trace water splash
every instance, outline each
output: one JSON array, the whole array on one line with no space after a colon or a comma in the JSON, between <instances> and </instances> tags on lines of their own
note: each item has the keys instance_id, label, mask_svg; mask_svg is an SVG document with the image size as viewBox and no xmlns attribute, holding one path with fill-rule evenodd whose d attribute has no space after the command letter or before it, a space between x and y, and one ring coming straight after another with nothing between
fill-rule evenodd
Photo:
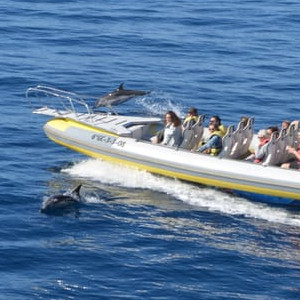
<instances>
[{"instance_id":1,"label":"water splash","mask_svg":"<svg viewBox=\"0 0 300 300\"><path fill-rule=\"evenodd\" d=\"M151 115L163 116L167 111L171 110L175 112L179 117L183 117L184 115L184 110L183 106L179 102L175 103L175 102L169 94L162 92L151 92L150 96L144 97L140 97L136 99L136 104L143 107L146 113L147 113Z\"/></svg>"},{"instance_id":2,"label":"water splash","mask_svg":"<svg viewBox=\"0 0 300 300\"><path fill-rule=\"evenodd\" d=\"M106 184L129 188L149 189L170 195L188 204L206 209L210 211L218 212L233 215L241 215L247 217L265 220L267 221L300 227L300 220L299 216L293 214L285 209L266 205L266 204L251 202L243 198L238 197L210 188L206 188L165 177L156 176L148 172L126 167L118 164L112 164L108 162L99 160L89 159L80 162L61 171L75 177L81 177Z\"/></svg>"}]
</instances>

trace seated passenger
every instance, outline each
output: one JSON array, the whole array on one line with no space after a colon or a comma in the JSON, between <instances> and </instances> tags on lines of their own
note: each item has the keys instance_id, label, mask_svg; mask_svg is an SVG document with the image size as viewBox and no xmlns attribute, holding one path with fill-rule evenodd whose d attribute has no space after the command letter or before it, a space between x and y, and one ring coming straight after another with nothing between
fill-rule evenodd
<instances>
[{"instance_id":1,"label":"seated passenger","mask_svg":"<svg viewBox=\"0 0 300 300\"><path fill-rule=\"evenodd\" d=\"M242 116L240 120L241 126L242 124L242 129L246 127L249 119L249 117L243 116Z\"/></svg>"},{"instance_id":2,"label":"seated passenger","mask_svg":"<svg viewBox=\"0 0 300 300\"><path fill-rule=\"evenodd\" d=\"M298 139L299 143L298 145L298 149L296 149L290 146L287 146L287 150L290 154L294 155L294 159L292 161L285 163L284 162L281 166L281 168L287 169L290 168L300 170L300 132L298 132Z\"/></svg>"},{"instance_id":3,"label":"seated passenger","mask_svg":"<svg viewBox=\"0 0 300 300\"><path fill-rule=\"evenodd\" d=\"M273 133L276 133L276 137L280 136L279 135L279 128L276 126L270 126L267 128L267 132L270 137L271 137Z\"/></svg>"},{"instance_id":4,"label":"seated passenger","mask_svg":"<svg viewBox=\"0 0 300 300\"><path fill-rule=\"evenodd\" d=\"M282 122L281 129L283 132L287 132L288 127L289 127L291 122L289 120L285 120Z\"/></svg>"},{"instance_id":5,"label":"seated passenger","mask_svg":"<svg viewBox=\"0 0 300 300\"><path fill-rule=\"evenodd\" d=\"M256 163L260 163L264 158L265 157L267 148L266 145L269 141L270 140L270 136L267 131L268 130L263 129L259 130L259 131L257 136L259 140L259 145L258 143L257 149L255 149L254 153L253 153L246 158L247 161L252 161Z\"/></svg>"},{"instance_id":6,"label":"seated passenger","mask_svg":"<svg viewBox=\"0 0 300 300\"><path fill-rule=\"evenodd\" d=\"M202 146L197 150L199 152L214 155L218 155L222 149L222 138L220 133L219 126L216 124L213 123L209 125L210 136L208 141Z\"/></svg>"},{"instance_id":7,"label":"seated passenger","mask_svg":"<svg viewBox=\"0 0 300 300\"><path fill-rule=\"evenodd\" d=\"M227 130L227 129L222 123L221 125L221 120L219 116L215 115L217 116L212 116L210 120L209 124L216 124L218 127L217 131L219 131L219 135L222 137L226 134Z\"/></svg>"},{"instance_id":8,"label":"seated passenger","mask_svg":"<svg viewBox=\"0 0 300 300\"><path fill-rule=\"evenodd\" d=\"M163 138L162 143L163 145L172 146L174 147L179 146L182 141L182 137L181 122L180 118L172 111L168 111L165 115L164 121L165 125L164 129L163 130Z\"/></svg>"},{"instance_id":9,"label":"seated passenger","mask_svg":"<svg viewBox=\"0 0 300 300\"><path fill-rule=\"evenodd\" d=\"M197 109L193 107L189 108L187 116L184 121L182 125L183 129L188 128L190 129L193 125L197 123L198 119L199 118Z\"/></svg>"},{"instance_id":10,"label":"seated passenger","mask_svg":"<svg viewBox=\"0 0 300 300\"><path fill-rule=\"evenodd\" d=\"M150 138L151 142L156 144L159 143L163 143L164 145L164 134L166 127L169 127L168 122L170 120L170 116L174 119L178 119L180 123L181 123L180 119L178 117L174 112L170 111L166 113L164 117L164 123L165 127L157 132L156 135ZM166 120L167 118L168 120L168 121ZM177 120L176 122L178 122Z\"/></svg>"}]
</instances>

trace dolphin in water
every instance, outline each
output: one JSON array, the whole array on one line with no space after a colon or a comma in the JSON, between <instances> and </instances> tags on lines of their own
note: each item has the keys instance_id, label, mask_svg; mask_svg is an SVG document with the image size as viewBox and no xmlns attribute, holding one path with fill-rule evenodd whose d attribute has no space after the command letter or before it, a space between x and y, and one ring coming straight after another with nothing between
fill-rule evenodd
<instances>
[{"instance_id":1,"label":"dolphin in water","mask_svg":"<svg viewBox=\"0 0 300 300\"><path fill-rule=\"evenodd\" d=\"M40 211L42 213L52 213L56 211L61 210L72 207L78 205L81 200L80 194L80 190L82 185L80 184L74 189L70 192L65 192L67 193L52 196L45 200Z\"/></svg>"},{"instance_id":2,"label":"dolphin in water","mask_svg":"<svg viewBox=\"0 0 300 300\"><path fill-rule=\"evenodd\" d=\"M97 100L94 106L96 108L102 106L106 106L110 107L124 102L131 98L148 94L150 92L143 91L131 90L127 90L123 88L123 83L121 83L117 89L105 95Z\"/></svg>"}]
</instances>

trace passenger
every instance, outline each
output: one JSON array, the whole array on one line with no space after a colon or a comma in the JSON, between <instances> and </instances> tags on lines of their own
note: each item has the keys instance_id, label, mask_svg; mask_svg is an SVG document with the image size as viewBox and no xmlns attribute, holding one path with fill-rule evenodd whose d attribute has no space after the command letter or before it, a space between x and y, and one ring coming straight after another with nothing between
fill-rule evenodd
<instances>
[{"instance_id":1,"label":"passenger","mask_svg":"<svg viewBox=\"0 0 300 300\"><path fill-rule=\"evenodd\" d=\"M279 135L279 128L276 126L269 126L267 129L267 134L271 137L273 133L275 133L277 138Z\"/></svg>"},{"instance_id":2,"label":"passenger","mask_svg":"<svg viewBox=\"0 0 300 300\"><path fill-rule=\"evenodd\" d=\"M285 120L282 122L281 129L283 132L287 132L287 131L289 127L291 122L289 120Z\"/></svg>"},{"instance_id":3,"label":"passenger","mask_svg":"<svg viewBox=\"0 0 300 300\"><path fill-rule=\"evenodd\" d=\"M222 137L226 134L227 130L227 129L222 123L221 125L221 120L219 116L215 115L216 116L212 116L210 120L209 124L216 124L218 127L217 131L219 131L219 135Z\"/></svg>"},{"instance_id":4,"label":"passenger","mask_svg":"<svg viewBox=\"0 0 300 300\"><path fill-rule=\"evenodd\" d=\"M287 169L290 168L300 170L300 132L298 132L298 139L299 143L298 144L298 148L297 150L294 148L290 146L287 146L287 150L290 154L294 155L295 158L290 162L285 163L281 164L281 168Z\"/></svg>"},{"instance_id":5,"label":"passenger","mask_svg":"<svg viewBox=\"0 0 300 300\"><path fill-rule=\"evenodd\" d=\"M182 137L181 122L180 118L172 111L168 111L165 115L164 121L165 125L163 135L162 145L172 146L174 147L179 146L182 141Z\"/></svg>"},{"instance_id":6,"label":"passenger","mask_svg":"<svg viewBox=\"0 0 300 300\"><path fill-rule=\"evenodd\" d=\"M197 150L199 152L213 155L215 156L219 154L222 149L222 139L218 125L214 123L211 123L209 126L210 136L208 141L202 146Z\"/></svg>"},{"instance_id":7,"label":"passenger","mask_svg":"<svg viewBox=\"0 0 300 300\"><path fill-rule=\"evenodd\" d=\"M247 161L252 161L256 163L260 163L264 158L266 154L267 146L266 144L268 143L270 139L270 135L268 134L267 130L263 129L259 130L259 131L257 136L259 140L259 143L257 149L255 149L254 153L253 153L246 158Z\"/></svg>"},{"instance_id":8,"label":"passenger","mask_svg":"<svg viewBox=\"0 0 300 300\"><path fill-rule=\"evenodd\" d=\"M163 142L164 138L164 132L166 128L167 125L166 120L166 113L164 116L164 128L163 128L156 132L156 135L150 138L151 142L155 144L159 144Z\"/></svg>"},{"instance_id":9,"label":"passenger","mask_svg":"<svg viewBox=\"0 0 300 300\"><path fill-rule=\"evenodd\" d=\"M249 117L243 116L242 116L240 120L241 126L242 124L242 129L246 127L249 119Z\"/></svg>"},{"instance_id":10,"label":"passenger","mask_svg":"<svg viewBox=\"0 0 300 300\"><path fill-rule=\"evenodd\" d=\"M190 129L195 124L196 124L199 118L197 109L193 107L192 107L190 108L189 108L187 116L184 121L182 125L183 129L189 128Z\"/></svg>"}]
</instances>

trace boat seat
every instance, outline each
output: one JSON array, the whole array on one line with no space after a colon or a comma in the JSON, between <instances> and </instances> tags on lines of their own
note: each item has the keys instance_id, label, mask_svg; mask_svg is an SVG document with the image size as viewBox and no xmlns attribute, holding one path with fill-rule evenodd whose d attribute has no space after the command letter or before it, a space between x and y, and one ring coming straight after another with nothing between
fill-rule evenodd
<instances>
[{"instance_id":1,"label":"boat seat","mask_svg":"<svg viewBox=\"0 0 300 300\"><path fill-rule=\"evenodd\" d=\"M231 125L227 128L227 131L223 138L222 139L222 150L219 155L219 157L228 158L230 157L230 154L235 144L235 141L233 135L234 131L234 127L235 126Z\"/></svg>"},{"instance_id":2,"label":"boat seat","mask_svg":"<svg viewBox=\"0 0 300 300\"><path fill-rule=\"evenodd\" d=\"M277 160L276 164L278 164L278 165L288 160L289 160L289 154L286 149L286 148L288 144L287 143L286 132L284 131L280 131L279 136L278 136L276 141L277 155L276 160Z\"/></svg>"},{"instance_id":3,"label":"boat seat","mask_svg":"<svg viewBox=\"0 0 300 300\"><path fill-rule=\"evenodd\" d=\"M232 158L244 158L248 153L252 139L253 139L254 132L254 128L253 124L254 122L254 118L249 118L247 123L245 127L242 122L240 122L237 129L234 133L234 137L237 143L236 148L234 153L232 153Z\"/></svg>"},{"instance_id":4,"label":"boat seat","mask_svg":"<svg viewBox=\"0 0 300 300\"><path fill-rule=\"evenodd\" d=\"M298 129L294 124L289 127L287 131L281 131L278 137L276 137L276 134L272 134L271 139L267 145L267 151L266 158L262 161L263 165L280 165L293 159L294 159L294 156L286 151L288 145L296 149L298 148Z\"/></svg>"},{"instance_id":5,"label":"boat seat","mask_svg":"<svg viewBox=\"0 0 300 300\"><path fill-rule=\"evenodd\" d=\"M261 162L264 166L271 166L278 165L280 164L279 159L280 155L277 140L276 133L273 133L271 136L270 140L266 145L266 154L264 158Z\"/></svg>"},{"instance_id":6,"label":"boat seat","mask_svg":"<svg viewBox=\"0 0 300 300\"><path fill-rule=\"evenodd\" d=\"M286 147L288 146L298 149L299 145L298 136L299 129L298 124L298 120L296 124L295 121L293 121L286 132L284 134L284 146L283 146L280 148L284 150L282 160L281 164L282 163L287 162L293 159L294 159L294 155L291 154L286 151Z\"/></svg>"},{"instance_id":7,"label":"boat seat","mask_svg":"<svg viewBox=\"0 0 300 300\"><path fill-rule=\"evenodd\" d=\"M192 128L188 129L190 128L185 128L183 131L183 139L181 145L180 143L180 148L187 149L191 150L192 149L191 146L191 142L194 136L194 132Z\"/></svg>"},{"instance_id":8,"label":"boat seat","mask_svg":"<svg viewBox=\"0 0 300 300\"><path fill-rule=\"evenodd\" d=\"M254 132L253 128L254 118L249 118L245 127L242 121L239 123L236 130L234 131L234 125L229 126L225 135L222 140L223 144L223 148L219 156L224 158L241 159L245 157L248 153L249 149L253 136Z\"/></svg>"},{"instance_id":9,"label":"boat seat","mask_svg":"<svg viewBox=\"0 0 300 300\"><path fill-rule=\"evenodd\" d=\"M136 139L139 140L142 138L144 130L144 127L147 125L133 125L135 126L131 126L129 129L131 132L131 137Z\"/></svg>"},{"instance_id":10,"label":"boat seat","mask_svg":"<svg viewBox=\"0 0 300 300\"><path fill-rule=\"evenodd\" d=\"M297 131L300 131L300 120L296 120L292 121L289 127L289 128L293 126Z\"/></svg>"},{"instance_id":11,"label":"boat seat","mask_svg":"<svg viewBox=\"0 0 300 300\"><path fill-rule=\"evenodd\" d=\"M192 126L186 126L188 127L183 130L183 140L181 144L180 143L180 148L191 150L192 149L196 149L202 137L204 130L204 125L205 115L200 115L198 118L197 122Z\"/></svg>"},{"instance_id":12,"label":"boat seat","mask_svg":"<svg viewBox=\"0 0 300 300\"><path fill-rule=\"evenodd\" d=\"M204 131L204 127L205 115L200 115L197 121L192 127L192 128L194 131L194 136L191 142L191 149L192 149L196 150L198 147L200 141L203 135Z\"/></svg>"},{"instance_id":13,"label":"boat seat","mask_svg":"<svg viewBox=\"0 0 300 300\"><path fill-rule=\"evenodd\" d=\"M287 131L286 134L287 145L293 147L297 148L298 146L298 135L299 129L298 124L296 124L292 122L290 126L289 126Z\"/></svg>"}]
</instances>

